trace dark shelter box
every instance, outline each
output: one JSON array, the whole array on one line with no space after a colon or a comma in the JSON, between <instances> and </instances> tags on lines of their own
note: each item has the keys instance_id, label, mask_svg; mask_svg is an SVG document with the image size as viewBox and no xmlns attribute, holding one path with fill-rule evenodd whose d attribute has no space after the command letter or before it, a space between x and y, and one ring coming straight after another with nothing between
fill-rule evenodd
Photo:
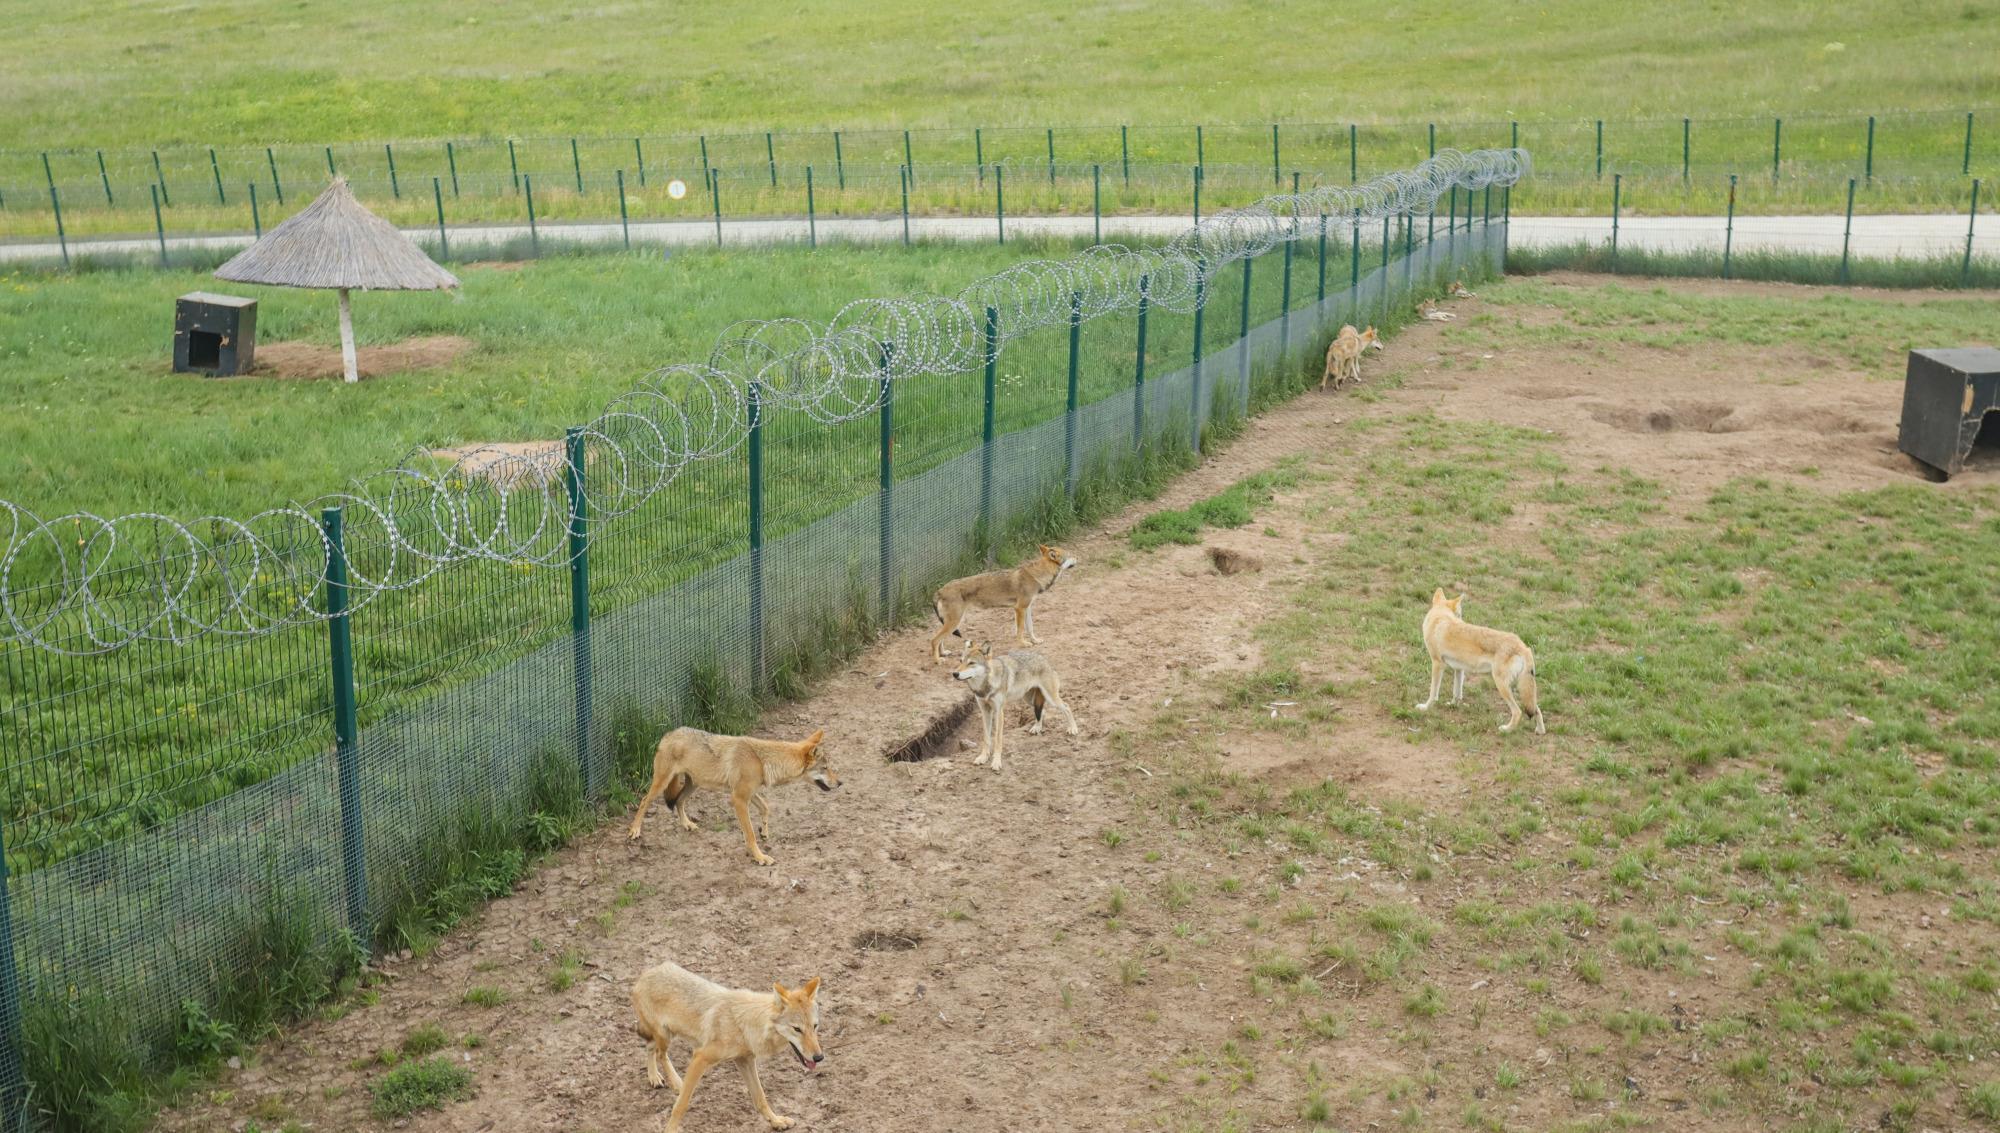
<instances>
[{"instance_id":1,"label":"dark shelter box","mask_svg":"<svg viewBox=\"0 0 2000 1133\"><path fill-rule=\"evenodd\" d=\"M216 376L231 376L250 372L254 365L256 300L197 291L182 296L177 300L175 326L173 368L175 372L193 372Z\"/></svg>"},{"instance_id":2,"label":"dark shelter box","mask_svg":"<svg viewBox=\"0 0 2000 1133\"><path fill-rule=\"evenodd\" d=\"M1898 448L1947 478L1961 471L1975 447L2000 447L2000 348L1979 347L1971 348L1914 350L1909 355Z\"/></svg>"}]
</instances>

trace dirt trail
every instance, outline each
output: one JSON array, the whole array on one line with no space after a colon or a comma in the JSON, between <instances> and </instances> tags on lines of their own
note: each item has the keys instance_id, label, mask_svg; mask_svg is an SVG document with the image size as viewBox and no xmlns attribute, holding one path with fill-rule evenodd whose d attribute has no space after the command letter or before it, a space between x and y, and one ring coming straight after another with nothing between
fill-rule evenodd
<instances>
[{"instance_id":1,"label":"dirt trail","mask_svg":"<svg viewBox=\"0 0 2000 1133\"><path fill-rule=\"evenodd\" d=\"M827 1067L814 1078L775 1064L763 1076L775 1107L815 1131L1140 1129L1201 1119L1153 1073L1187 1051L1216 1051L1262 1003L1249 989L1250 948L1231 946L1240 915L1214 895L1223 876L1255 876L1269 853L1231 862L1224 837L1168 826L1144 802L1169 753L1148 750L1143 731L1166 704L1215 674L1255 669L1262 657L1250 630L1279 610L1328 535L1302 520L1302 496L1282 496L1251 525L1209 541L1259 556L1264 569L1220 576L1201 546L1132 553L1119 535L1147 512L1196 500L1298 451L1337 471L1394 431L1348 429L1356 416L1438 415L1552 429L1572 467L1623 466L1697 492L1744 473L1811 474L1818 485L1863 486L1916 479L1892 447L1900 384L1862 375L1782 370L1782 360L1721 357L1642 351L1586 360L1552 348L1483 359L1457 345L1448 323L1406 330L1368 369L1404 379L1375 402L1313 393L1256 420L1245 438L1152 500L1069 545L1084 566L1047 598L1037 620L1083 733L1029 736L1016 716L1003 774L971 765L969 753L917 764L888 764L880 756L963 693L926 656L927 625L888 636L801 702L770 711L760 734L793 736L821 726L844 789L829 796L798 786L772 792L771 869L749 862L725 804L708 792L694 797L701 833L685 834L655 812L644 846L628 847L617 815L421 959L396 965L377 1005L291 1031L205 1099L166 1116L167 1129L226 1128L268 1096L315 1129L373 1128L365 1086L380 1070L350 1068L422 1023L476 1036L477 1098L407 1122L417 1131L652 1129L674 1099L648 1087L626 996L636 974L663 957L732 985L762 988L821 975ZM1332 776L1363 797L1448 809L1471 787L1465 751L1358 712L1329 750L1296 748L1271 738L1225 741L1224 767L1289 783ZM1289 1053L1232 1099L1274 1128L1300 1124L1297 1066L1315 1062L1337 1083L1419 1073L1412 1048L1360 1017L1350 1035ZM734 1073L717 1073L702 1084L688 1126L709 1133L762 1130ZM1328 904L1404 891L1357 851L1334 873L1297 880L1300 895ZM565 993L547 990L551 957L572 946L585 954L585 978ZM1168 877L1191 878L1201 896L1179 913L1164 913L1157 894ZM1578 1116L1550 1091L1508 1123ZM1484 1037L1525 1062L1536 1055L1526 1028ZM495 1009L463 1004L475 985L503 987L512 999ZM1135 896L1124 926L1104 928L1115 886ZM1343 1128L1387 1115L1377 1108L1335 1107ZM1554 737L1518 746L1529 761L1557 759ZM974 629L999 632L1009 613L976 613ZM628 882L648 887L628 908L613 905ZM1673 1116L1682 1128L1710 1127L1694 1113ZM1413 695L1426 676L1419 658L1410 668Z\"/></svg>"}]
</instances>

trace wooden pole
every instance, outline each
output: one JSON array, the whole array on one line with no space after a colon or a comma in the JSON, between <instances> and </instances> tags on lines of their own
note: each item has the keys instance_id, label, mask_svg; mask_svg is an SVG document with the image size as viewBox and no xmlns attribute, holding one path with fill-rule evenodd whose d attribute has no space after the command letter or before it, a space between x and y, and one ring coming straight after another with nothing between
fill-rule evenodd
<instances>
[{"instance_id":1,"label":"wooden pole","mask_svg":"<svg viewBox=\"0 0 2000 1133\"><path fill-rule=\"evenodd\" d=\"M339 291L339 322L345 383L358 383L355 341L353 331L349 293L348 289L342 287Z\"/></svg>"}]
</instances>

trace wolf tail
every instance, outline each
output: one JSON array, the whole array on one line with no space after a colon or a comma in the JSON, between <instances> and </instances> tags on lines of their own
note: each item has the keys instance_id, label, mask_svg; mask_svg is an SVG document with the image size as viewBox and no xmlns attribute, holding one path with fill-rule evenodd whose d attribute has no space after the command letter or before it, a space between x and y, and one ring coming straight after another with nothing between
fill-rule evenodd
<instances>
[{"instance_id":1,"label":"wolf tail","mask_svg":"<svg viewBox=\"0 0 2000 1133\"><path fill-rule=\"evenodd\" d=\"M689 776L684 772L676 772L673 776L663 794L664 800L669 807L674 807L681 796L686 793L690 782Z\"/></svg>"},{"instance_id":2,"label":"wolf tail","mask_svg":"<svg viewBox=\"0 0 2000 1133\"><path fill-rule=\"evenodd\" d=\"M1048 699L1045 693L1039 688L1030 689L1029 697L1033 710L1036 722L1041 721Z\"/></svg>"},{"instance_id":3,"label":"wolf tail","mask_svg":"<svg viewBox=\"0 0 2000 1133\"><path fill-rule=\"evenodd\" d=\"M1524 710L1539 716L1538 693L1535 665L1531 655L1524 659L1518 679L1519 698Z\"/></svg>"}]
</instances>

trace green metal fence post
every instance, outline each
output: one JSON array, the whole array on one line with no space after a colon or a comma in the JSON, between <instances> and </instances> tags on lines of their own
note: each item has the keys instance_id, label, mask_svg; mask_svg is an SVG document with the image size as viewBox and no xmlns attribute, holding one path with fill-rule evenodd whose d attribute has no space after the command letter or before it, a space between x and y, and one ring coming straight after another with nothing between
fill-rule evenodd
<instances>
[{"instance_id":1,"label":"green metal fence post","mask_svg":"<svg viewBox=\"0 0 2000 1133\"><path fill-rule=\"evenodd\" d=\"M1082 301L1080 292L1073 291L1070 296L1066 413L1064 435L1065 467L1065 496L1073 503L1075 498L1079 476L1076 442L1077 416L1079 405L1079 384L1082 313Z\"/></svg>"},{"instance_id":2,"label":"green metal fence post","mask_svg":"<svg viewBox=\"0 0 2000 1133\"><path fill-rule=\"evenodd\" d=\"M282 184L272 147L267 147L267 160L271 173L276 200L281 208L284 204L284 197Z\"/></svg>"},{"instance_id":3,"label":"green metal fence post","mask_svg":"<svg viewBox=\"0 0 2000 1133\"><path fill-rule=\"evenodd\" d=\"M1389 275L1388 271L1390 254L1390 218L1384 215L1381 247L1382 251L1378 289L1380 295L1381 319L1385 324L1388 318L1389 308L1388 282Z\"/></svg>"},{"instance_id":4,"label":"green metal fence post","mask_svg":"<svg viewBox=\"0 0 2000 1133\"><path fill-rule=\"evenodd\" d=\"M880 381L878 499L878 595L881 624L886 626L894 620L893 517L893 442L894 432L892 367L893 343L881 343L879 354Z\"/></svg>"},{"instance_id":5,"label":"green metal fence post","mask_svg":"<svg viewBox=\"0 0 2000 1133\"><path fill-rule=\"evenodd\" d=\"M1198 164L1193 167L1191 175L1192 181L1193 208L1192 215L1194 224L1198 226L1201 219L1200 198L1203 175L1203 166Z\"/></svg>"},{"instance_id":6,"label":"green metal fence post","mask_svg":"<svg viewBox=\"0 0 2000 1133\"><path fill-rule=\"evenodd\" d=\"M572 151L573 168L576 190L580 196L584 193L584 184L581 172L580 159L577 140L574 136L570 139Z\"/></svg>"},{"instance_id":7,"label":"green metal fence post","mask_svg":"<svg viewBox=\"0 0 2000 1133\"><path fill-rule=\"evenodd\" d=\"M156 172L156 182L159 186L160 196L162 202L169 207L171 207L170 193L165 179L157 151L151 153Z\"/></svg>"},{"instance_id":8,"label":"green metal fence post","mask_svg":"<svg viewBox=\"0 0 2000 1133\"><path fill-rule=\"evenodd\" d=\"M1428 123L1428 156L1435 159L1436 153L1436 128L1435 123Z\"/></svg>"},{"instance_id":9,"label":"green metal fence post","mask_svg":"<svg viewBox=\"0 0 2000 1133\"><path fill-rule=\"evenodd\" d=\"M1197 149L1196 167L1205 166L1205 153L1204 128L1200 125L1195 126Z\"/></svg>"},{"instance_id":10,"label":"green metal fence post","mask_svg":"<svg viewBox=\"0 0 2000 1133\"><path fill-rule=\"evenodd\" d=\"M392 146L386 142L384 146L388 170L392 186L392 192L394 199L400 199L399 181L394 160Z\"/></svg>"},{"instance_id":11,"label":"green metal fence post","mask_svg":"<svg viewBox=\"0 0 2000 1133\"><path fill-rule=\"evenodd\" d=\"M624 247L629 250L630 244L629 217L625 184L622 169L617 169L615 173L615 182L619 203L622 235Z\"/></svg>"},{"instance_id":12,"label":"green metal fence post","mask_svg":"<svg viewBox=\"0 0 2000 1133\"><path fill-rule=\"evenodd\" d=\"M775 164L774 141L772 132L767 131L765 135L767 146L767 160L770 183L774 189L777 185Z\"/></svg>"},{"instance_id":13,"label":"green metal fence post","mask_svg":"<svg viewBox=\"0 0 2000 1133\"><path fill-rule=\"evenodd\" d=\"M816 210L812 166L805 166L805 182L808 210L809 236L809 248L816 248L817 244L816 233Z\"/></svg>"},{"instance_id":14,"label":"green metal fence post","mask_svg":"<svg viewBox=\"0 0 2000 1133\"><path fill-rule=\"evenodd\" d=\"M588 499L586 489L586 450L584 429L572 425L565 433L565 482L569 507L568 543L575 712L576 754L584 799L593 800L597 793L591 755L592 709L592 673L589 591Z\"/></svg>"},{"instance_id":15,"label":"green metal fence post","mask_svg":"<svg viewBox=\"0 0 2000 1133\"><path fill-rule=\"evenodd\" d=\"M52 195L56 189L48 154L44 152L39 155L44 166L46 187L50 190Z\"/></svg>"},{"instance_id":16,"label":"green metal fence post","mask_svg":"<svg viewBox=\"0 0 2000 1133\"><path fill-rule=\"evenodd\" d=\"M1319 218L1318 246L1317 251L1317 294L1318 302L1323 304L1326 296L1326 250L1328 219L1323 212Z\"/></svg>"},{"instance_id":17,"label":"green metal fence post","mask_svg":"<svg viewBox=\"0 0 2000 1133\"><path fill-rule=\"evenodd\" d=\"M1358 313L1359 305L1359 277L1358 273L1359 251L1359 212L1356 208L1352 213L1352 224L1350 250L1350 292L1349 299L1351 313Z\"/></svg>"},{"instance_id":18,"label":"green metal fence post","mask_svg":"<svg viewBox=\"0 0 2000 1133\"><path fill-rule=\"evenodd\" d=\"M699 135L698 139L700 150L700 158L705 183L712 183L711 179L712 175L705 135Z\"/></svg>"},{"instance_id":19,"label":"green metal fence post","mask_svg":"<svg viewBox=\"0 0 2000 1133\"><path fill-rule=\"evenodd\" d=\"M1961 286L1969 283L1970 264L1972 256L1980 183L1980 179L1974 179L1972 183L1971 201L1968 213L1968 228L1961 277Z\"/></svg>"},{"instance_id":20,"label":"green metal fence post","mask_svg":"<svg viewBox=\"0 0 2000 1133\"><path fill-rule=\"evenodd\" d=\"M1101 165L1093 163L1093 244L1102 244L1101 223Z\"/></svg>"},{"instance_id":21,"label":"green metal fence post","mask_svg":"<svg viewBox=\"0 0 2000 1133\"><path fill-rule=\"evenodd\" d=\"M905 152L905 164L909 172L910 183L914 186L915 178L915 171L910 132L907 128L903 132L903 137Z\"/></svg>"},{"instance_id":22,"label":"green metal fence post","mask_svg":"<svg viewBox=\"0 0 2000 1133\"><path fill-rule=\"evenodd\" d=\"M979 525L984 537L986 562L991 567L997 555L998 535L993 515L993 476L996 433L998 331L998 313L996 308L986 307L985 312L984 343L985 355L979 517Z\"/></svg>"},{"instance_id":23,"label":"green metal fence post","mask_svg":"<svg viewBox=\"0 0 2000 1133\"><path fill-rule=\"evenodd\" d=\"M1596 120L1595 125L1596 179L1601 180L1603 168L1603 120Z\"/></svg>"},{"instance_id":24,"label":"green metal fence post","mask_svg":"<svg viewBox=\"0 0 2000 1133\"><path fill-rule=\"evenodd\" d=\"M7 1083L4 1093L0 1093L0 1128L12 1133L35 1128L28 1121L28 1100L23 1094L22 1085L20 981L12 934L9 874L5 860L4 834L0 832L0 1083Z\"/></svg>"},{"instance_id":25,"label":"green metal fence post","mask_svg":"<svg viewBox=\"0 0 2000 1133\"><path fill-rule=\"evenodd\" d=\"M975 127L975 161L979 186L983 188L985 165L983 154L983 128Z\"/></svg>"},{"instance_id":26,"label":"green metal fence post","mask_svg":"<svg viewBox=\"0 0 2000 1133\"><path fill-rule=\"evenodd\" d=\"M1129 143L1129 125L1121 125L1120 129L1121 145L1121 160L1125 185L1129 190L1131 177L1130 170ZM1968 154L1969 152L1969 128L1968 130Z\"/></svg>"},{"instance_id":27,"label":"green metal fence post","mask_svg":"<svg viewBox=\"0 0 2000 1133\"><path fill-rule=\"evenodd\" d=\"M518 194L522 189L522 179L518 166L516 147L514 139L509 138L507 142L510 170L514 189ZM331 159L329 150L329 165L331 165Z\"/></svg>"},{"instance_id":28,"label":"green metal fence post","mask_svg":"<svg viewBox=\"0 0 2000 1133\"><path fill-rule=\"evenodd\" d=\"M253 219L253 238L261 240L261 219L255 183L250 181L247 185L250 207Z\"/></svg>"},{"instance_id":29,"label":"green metal fence post","mask_svg":"<svg viewBox=\"0 0 2000 1133\"><path fill-rule=\"evenodd\" d=\"M1782 118L1774 118L1774 136L1772 170L1772 179L1775 183L1779 178L1779 171L1781 152Z\"/></svg>"},{"instance_id":30,"label":"green metal fence post","mask_svg":"<svg viewBox=\"0 0 2000 1133\"><path fill-rule=\"evenodd\" d=\"M1358 126L1351 123L1349 130L1350 154L1350 185L1358 180Z\"/></svg>"},{"instance_id":31,"label":"green metal fence post","mask_svg":"<svg viewBox=\"0 0 2000 1133\"><path fill-rule=\"evenodd\" d=\"M1289 320L1292 307L1292 281L1295 253L1294 249L1295 241L1289 239L1284 243L1283 260L1283 280L1281 293L1280 348L1280 367L1288 367L1289 343ZM1244 385L1244 410L1247 418L1249 388L1247 381Z\"/></svg>"},{"instance_id":32,"label":"green metal fence post","mask_svg":"<svg viewBox=\"0 0 2000 1133\"><path fill-rule=\"evenodd\" d=\"M901 207L903 241L907 247L911 242L909 203L909 180L907 167L899 167L899 180L901 188Z\"/></svg>"},{"instance_id":33,"label":"green metal fence post","mask_svg":"<svg viewBox=\"0 0 2000 1133\"><path fill-rule=\"evenodd\" d=\"M167 248L164 236L164 229L161 208L162 187L157 185L149 186L156 223L156 235L158 240L160 264L165 267L168 261Z\"/></svg>"},{"instance_id":34,"label":"green metal fence post","mask_svg":"<svg viewBox=\"0 0 2000 1133\"><path fill-rule=\"evenodd\" d=\"M763 471L763 446L760 383L753 380L747 390L748 431L747 444L748 481L749 599L751 683L753 695L761 695L765 684L765 639L763 571L762 552L764 544L763 505L764 482Z\"/></svg>"},{"instance_id":35,"label":"green metal fence post","mask_svg":"<svg viewBox=\"0 0 2000 1133\"><path fill-rule=\"evenodd\" d=\"M1726 280L1730 278L1731 255L1733 240L1733 215L1736 198L1737 175L1731 174L1729 178L1725 234L1725 246L1722 267L1722 278Z\"/></svg>"},{"instance_id":36,"label":"green metal fence post","mask_svg":"<svg viewBox=\"0 0 2000 1133\"><path fill-rule=\"evenodd\" d=\"M834 153L836 158L837 184L838 189L844 192L845 187L844 164L844 158L840 131L836 130L833 134Z\"/></svg>"},{"instance_id":37,"label":"green metal fence post","mask_svg":"<svg viewBox=\"0 0 2000 1133\"><path fill-rule=\"evenodd\" d=\"M719 196L721 169L714 169L709 171L709 175L717 248L723 247L723 225Z\"/></svg>"},{"instance_id":38,"label":"green metal fence post","mask_svg":"<svg viewBox=\"0 0 2000 1133\"><path fill-rule=\"evenodd\" d=\"M639 186L643 189L646 185L646 169L641 137L634 137L635 160Z\"/></svg>"},{"instance_id":39,"label":"green metal fence post","mask_svg":"<svg viewBox=\"0 0 2000 1133\"><path fill-rule=\"evenodd\" d=\"M1046 132L1047 138L1047 153L1049 182L1052 187L1056 184L1056 167L1055 152L1052 128L1047 128Z\"/></svg>"},{"instance_id":40,"label":"green metal fence post","mask_svg":"<svg viewBox=\"0 0 2000 1133\"><path fill-rule=\"evenodd\" d=\"M1963 151L1962 170L1962 175L1969 175L1970 160L1972 150L1974 119L1974 112L1968 112L1966 116L1966 127Z\"/></svg>"},{"instance_id":41,"label":"green metal fence post","mask_svg":"<svg viewBox=\"0 0 2000 1133\"><path fill-rule=\"evenodd\" d=\"M358 718L354 672L347 561L345 550L342 508L336 506L322 510L322 533L327 546L324 599L329 631L332 705L341 817L341 848L347 927L357 941L366 942L371 936L367 919L368 891L358 745Z\"/></svg>"},{"instance_id":42,"label":"green metal fence post","mask_svg":"<svg viewBox=\"0 0 2000 1133\"><path fill-rule=\"evenodd\" d=\"M1504 270L1510 235L1511 197L1511 185L1503 186L1502 200L1503 212L1502 252L1501 257L1502 270Z\"/></svg>"},{"instance_id":43,"label":"green metal fence post","mask_svg":"<svg viewBox=\"0 0 2000 1133\"><path fill-rule=\"evenodd\" d=\"M1252 287L1252 269L1254 257L1246 256L1243 261L1243 290L1240 306L1239 337L1239 386L1247 391L1250 369L1250 344L1249 340ZM1200 453L1199 405L1201 376L1198 371L1195 376L1195 396L1194 403L1196 422L1193 438L1193 449Z\"/></svg>"},{"instance_id":44,"label":"green metal fence post","mask_svg":"<svg viewBox=\"0 0 2000 1133\"><path fill-rule=\"evenodd\" d=\"M1144 417L1144 393L1146 362L1147 331L1149 304L1149 276L1141 275L1139 282L1139 294L1137 310L1137 341L1133 401L1133 448L1136 453L1142 448Z\"/></svg>"},{"instance_id":45,"label":"green metal fence post","mask_svg":"<svg viewBox=\"0 0 2000 1133\"><path fill-rule=\"evenodd\" d=\"M1691 119L1684 116L1683 123L1683 179L1684 183L1688 181L1690 177L1691 143Z\"/></svg>"},{"instance_id":46,"label":"green metal fence post","mask_svg":"<svg viewBox=\"0 0 2000 1133\"><path fill-rule=\"evenodd\" d=\"M532 175L523 176L523 183L525 190L525 200L531 235L531 250L534 255L539 256L538 231L532 191Z\"/></svg>"},{"instance_id":47,"label":"green metal fence post","mask_svg":"<svg viewBox=\"0 0 2000 1133\"><path fill-rule=\"evenodd\" d=\"M434 198L440 242L440 254L445 257L449 256L448 241L444 212L442 206L441 180L433 176Z\"/></svg>"},{"instance_id":48,"label":"green metal fence post","mask_svg":"<svg viewBox=\"0 0 2000 1133\"><path fill-rule=\"evenodd\" d=\"M996 163L994 167L996 190L996 220L997 242L1003 246L1005 242L1004 221L1004 166Z\"/></svg>"},{"instance_id":49,"label":"green metal fence post","mask_svg":"<svg viewBox=\"0 0 2000 1133\"><path fill-rule=\"evenodd\" d=\"M1839 277L1840 283L1845 284L1849 282L1849 256L1851 241L1851 229L1856 180L1850 177L1848 187L1846 210L1843 232L1843 249Z\"/></svg>"},{"instance_id":50,"label":"green metal fence post","mask_svg":"<svg viewBox=\"0 0 2000 1133\"><path fill-rule=\"evenodd\" d=\"M1280 150L1279 125L1275 123L1272 126L1272 152L1273 182L1274 188L1282 185L1282 179L1280 163Z\"/></svg>"},{"instance_id":51,"label":"green metal fence post","mask_svg":"<svg viewBox=\"0 0 2000 1133\"><path fill-rule=\"evenodd\" d=\"M214 148L210 146L208 151L211 161L211 166L216 188L219 205L226 205L226 198L219 170L219 163Z\"/></svg>"},{"instance_id":52,"label":"green metal fence post","mask_svg":"<svg viewBox=\"0 0 2000 1133\"><path fill-rule=\"evenodd\" d=\"M1456 222L1457 218L1456 210L1458 190L1455 184L1450 189L1448 200L1448 220L1447 227L1448 259L1455 264L1456 251L1455 244L1457 226Z\"/></svg>"},{"instance_id":53,"label":"green metal fence post","mask_svg":"<svg viewBox=\"0 0 2000 1133\"><path fill-rule=\"evenodd\" d=\"M1612 206L1611 251L1611 273L1618 274L1618 245L1620 210L1620 198L1622 175L1614 173L1614 189Z\"/></svg>"},{"instance_id":54,"label":"green metal fence post","mask_svg":"<svg viewBox=\"0 0 2000 1133\"><path fill-rule=\"evenodd\" d=\"M1872 185L1872 171L1876 124L1876 116L1870 115L1867 120L1867 133L1865 159L1864 176Z\"/></svg>"},{"instance_id":55,"label":"green metal fence post","mask_svg":"<svg viewBox=\"0 0 2000 1133\"><path fill-rule=\"evenodd\" d=\"M66 233L61 210L58 192L52 185L49 189L61 254L62 264L66 270L70 265L70 258L67 250Z\"/></svg>"},{"instance_id":56,"label":"green metal fence post","mask_svg":"<svg viewBox=\"0 0 2000 1133\"><path fill-rule=\"evenodd\" d=\"M106 199L107 206L115 206L112 189L108 177L108 171L106 167L101 149L96 151L97 162L100 170L100 177Z\"/></svg>"}]
</instances>

